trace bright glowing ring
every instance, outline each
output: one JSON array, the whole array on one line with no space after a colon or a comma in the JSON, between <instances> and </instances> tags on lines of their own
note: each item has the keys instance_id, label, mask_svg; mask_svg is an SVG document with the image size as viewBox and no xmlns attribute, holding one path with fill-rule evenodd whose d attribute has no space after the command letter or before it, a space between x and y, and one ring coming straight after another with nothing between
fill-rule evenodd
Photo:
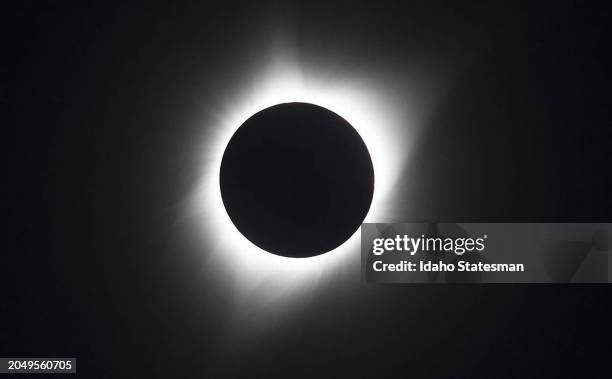
<instances>
[{"instance_id":1,"label":"bright glowing ring","mask_svg":"<svg viewBox=\"0 0 612 379\"><path fill-rule=\"evenodd\" d=\"M391 105L396 103L384 97L380 84L370 83L362 78L350 81L326 80L322 77L303 72L298 64L286 61L269 65L269 75L261 74L251 90L235 97L232 109L222 112L214 129L215 135L207 136L204 169L201 182L194 195L190 206L202 224L206 237L207 253L212 252L211 261L221 264L227 275L234 275L237 288L249 288L267 283L282 292L295 288L303 288L302 283L316 283L317 279L333 272L337 274L341 263L346 266L349 251L352 255L351 266L359 262L358 241L359 230L342 245L328 253L310 258L290 258L277 256L263 251L245 238L233 225L222 203L219 182L220 163L227 143L240 125L252 115L261 110L276 104L288 102L304 102L318 105L337 113L351 124L362 137L370 153L376 178L376 186L370 210L364 222L384 222L385 203L403 166L407 137L402 113Z\"/></svg>"}]
</instances>

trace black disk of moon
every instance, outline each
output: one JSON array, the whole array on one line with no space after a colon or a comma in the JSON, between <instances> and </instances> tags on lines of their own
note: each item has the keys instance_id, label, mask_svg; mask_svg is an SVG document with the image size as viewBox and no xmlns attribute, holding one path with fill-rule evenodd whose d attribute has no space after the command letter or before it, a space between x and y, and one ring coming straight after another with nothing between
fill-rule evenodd
<instances>
[{"instance_id":1,"label":"black disk of moon","mask_svg":"<svg viewBox=\"0 0 612 379\"><path fill-rule=\"evenodd\" d=\"M300 258L314 256L330 251L344 243L359 227L369 210L374 190L374 173L371 159L365 144L355 129L344 119L328 109L308 103L284 103L267 108L257 113L244 122L230 139L222 159L220 173L220 184L223 203L230 218L238 230L249 240L262 249L277 255Z\"/></svg>"}]
</instances>

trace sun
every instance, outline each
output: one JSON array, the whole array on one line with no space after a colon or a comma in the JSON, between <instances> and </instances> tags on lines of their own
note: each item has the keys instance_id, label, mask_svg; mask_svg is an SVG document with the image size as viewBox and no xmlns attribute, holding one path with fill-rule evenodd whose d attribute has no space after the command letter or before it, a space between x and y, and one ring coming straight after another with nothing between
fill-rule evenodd
<instances>
[{"instance_id":1,"label":"sun","mask_svg":"<svg viewBox=\"0 0 612 379\"><path fill-rule=\"evenodd\" d=\"M290 258L266 253L242 235L233 224L224 207L219 184L220 167L224 151L234 133L249 118L262 110L281 103L309 103L328 109L341 117L353 126L367 146L376 178L376 184L369 211L364 222L384 222L395 182L401 173L406 152L407 135L403 132L405 119L396 106L397 102L385 95L383 84L363 77L345 77L336 80L300 66L298 62L287 57L278 57L254 75L253 83L234 95L225 108L219 112L215 125L207 125L207 130L214 130L213 134L208 134L202 145L203 164L199 183L189 202L189 211L194 217L202 232L201 239L210 263L214 261L225 274L233 276L236 287L244 289L266 284L283 293L297 288L303 289L323 278L335 275L350 262L351 266L359 263L359 229L341 245L327 253L307 258Z\"/></svg>"}]
</instances>

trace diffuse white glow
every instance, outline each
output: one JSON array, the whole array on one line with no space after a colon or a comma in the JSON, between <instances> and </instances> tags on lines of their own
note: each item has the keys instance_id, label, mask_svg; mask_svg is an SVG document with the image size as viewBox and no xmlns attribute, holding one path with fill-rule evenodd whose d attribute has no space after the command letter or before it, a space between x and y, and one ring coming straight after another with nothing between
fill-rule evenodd
<instances>
[{"instance_id":1,"label":"diffuse white glow","mask_svg":"<svg viewBox=\"0 0 612 379\"><path fill-rule=\"evenodd\" d=\"M219 175L221 160L227 144L238 127L251 116L263 109L280 103L303 102L319 105L336 113L348 121L360 134L370 153L374 167L375 185L373 200L365 222L383 222L384 217L382 204L387 201L403 166L411 128L404 125L407 121L403 111L397 109L397 101L384 94L383 84L356 77L333 80L301 68L298 63L285 55L271 63L257 75L251 87L247 86L242 93L235 94L228 110L218 115L218 124L210 127L216 133L213 137L209 136L203 150L206 155L201 181L190 205L191 210L202 224L207 246L206 252L215 255L210 259L220 265L224 276L231 276L237 290L236 294L241 299L248 297L253 288L269 297L274 298L316 285L320 280L333 277L339 274L340 267L348 263L356 269L355 275L359 275L359 230L341 246L325 254L308 258L290 258L278 256L264 251L245 238L232 223L222 203L219 182Z\"/></svg>"}]
</instances>

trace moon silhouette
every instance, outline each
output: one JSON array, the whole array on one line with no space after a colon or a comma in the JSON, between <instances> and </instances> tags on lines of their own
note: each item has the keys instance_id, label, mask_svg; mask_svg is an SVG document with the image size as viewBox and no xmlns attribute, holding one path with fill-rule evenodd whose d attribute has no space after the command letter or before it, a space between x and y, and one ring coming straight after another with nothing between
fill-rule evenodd
<instances>
[{"instance_id":1,"label":"moon silhouette","mask_svg":"<svg viewBox=\"0 0 612 379\"><path fill-rule=\"evenodd\" d=\"M362 223L370 207L374 189L374 174L372 162L367 147L358 133L348 122L334 112L316 105L305 103L284 103L267 108L253 115L241 125L229 141L222 159L220 173L220 185L223 204L234 225L251 242L267 252L286 257L305 258L325 253L341 245L352 236Z\"/></svg>"}]
</instances>

